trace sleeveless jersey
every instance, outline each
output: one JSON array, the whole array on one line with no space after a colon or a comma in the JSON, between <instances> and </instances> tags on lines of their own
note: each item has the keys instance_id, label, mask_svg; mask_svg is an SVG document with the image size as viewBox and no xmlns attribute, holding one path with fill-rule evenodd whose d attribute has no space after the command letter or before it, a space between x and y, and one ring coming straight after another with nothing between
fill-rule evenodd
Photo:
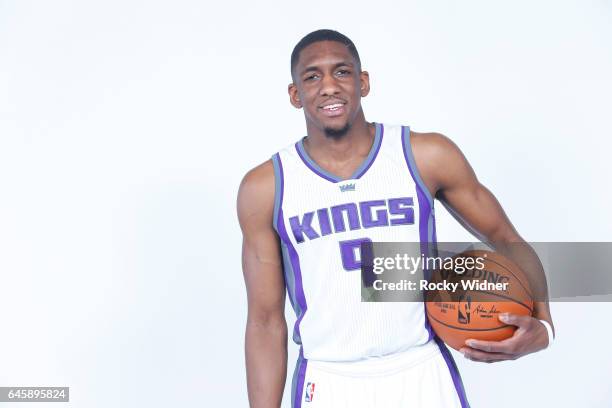
<instances>
[{"instance_id":1,"label":"sleeveless jersey","mask_svg":"<svg viewBox=\"0 0 612 408\"><path fill-rule=\"evenodd\" d=\"M422 302L361 302L360 243L364 240L375 242L420 242L422 247L435 241L435 224L432 197L418 174L410 143L410 128L406 126L394 126L375 123L376 130L373 144L367 158L349 179L343 180L327 172L309 157L303 145L303 139L283 149L272 157L276 181L274 216L273 223L280 239L287 293L297 317L293 332L293 339L300 347L300 359L311 359L321 361L354 361L396 353L424 344L433 338Z\"/></svg>"}]
</instances>

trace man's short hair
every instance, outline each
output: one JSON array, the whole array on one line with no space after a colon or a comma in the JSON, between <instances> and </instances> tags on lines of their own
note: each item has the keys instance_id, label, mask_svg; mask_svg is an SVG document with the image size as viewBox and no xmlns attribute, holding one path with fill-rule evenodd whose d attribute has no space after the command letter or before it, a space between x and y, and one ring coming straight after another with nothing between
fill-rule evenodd
<instances>
[{"instance_id":1,"label":"man's short hair","mask_svg":"<svg viewBox=\"0 0 612 408\"><path fill-rule=\"evenodd\" d=\"M291 55L291 73L293 77L295 65L296 67L301 51L307 46L320 41L333 41L338 42L346 46L349 51L354 58L357 64L357 69L361 71L361 63L359 55L354 43L345 35L337 31L329 29L321 29L310 33L303 37L295 46Z\"/></svg>"}]
</instances>

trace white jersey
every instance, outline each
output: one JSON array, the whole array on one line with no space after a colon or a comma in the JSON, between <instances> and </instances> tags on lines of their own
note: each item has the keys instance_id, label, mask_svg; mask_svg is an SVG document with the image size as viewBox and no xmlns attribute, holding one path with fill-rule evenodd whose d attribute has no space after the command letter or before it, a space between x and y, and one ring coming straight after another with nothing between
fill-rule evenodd
<instances>
[{"instance_id":1,"label":"white jersey","mask_svg":"<svg viewBox=\"0 0 612 408\"><path fill-rule=\"evenodd\" d=\"M454 360L442 340L435 336L426 318L423 302L361 302L360 244L365 240L376 242L419 242L422 253L428 255L435 251L436 239L432 197L418 174L411 148L409 127L376 124L375 139L367 158L349 179L342 180L319 167L307 154L301 140L289 146L273 156L276 186L273 224L280 238L287 292L297 317L293 333L293 340L301 346L292 381L291 407L301 408L303 402L313 407L385 407L416 406L429 408L458 406L469 408L464 388ZM360 380L360 372L368 377L381 370L388 371L390 377L382 377L374 384L389 384L389 388L379 389ZM395 377L400 365L402 372L400 380Z\"/></svg>"},{"instance_id":2,"label":"white jersey","mask_svg":"<svg viewBox=\"0 0 612 408\"><path fill-rule=\"evenodd\" d=\"M432 332L427 322L423 302L361 302L360 243L365 240L376 242L435 242L435 230L432 198L418 174L410 146L410 129L406 126L393 126L376 123L375 139L367 158L350 179L342 180L319 167L308 155L303 146L303 139L287 147L273 156L276 184L274 225L280 237L287 292L297 316L293 334L294 341L301 346L300 358L322 361L354 361L401 352L426 343L432 339Z\"/></svg>"}]
</instances>

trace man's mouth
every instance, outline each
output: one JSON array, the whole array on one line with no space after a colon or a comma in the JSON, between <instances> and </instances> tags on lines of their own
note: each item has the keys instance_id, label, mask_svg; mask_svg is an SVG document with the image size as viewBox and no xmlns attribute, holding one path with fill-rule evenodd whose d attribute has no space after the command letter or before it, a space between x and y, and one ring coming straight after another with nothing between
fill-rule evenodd
<instances>
[{"instance_id":1,"label":"man's mouth","mask_svg":"<svg viewBox=\"0 0 612 408\"><path fill-rule=\"evenodd\" d=\"M320 108L325 115L329 117L333 117L337 116L342 115L345 111L344 103L332 103L334 104L330 104L324 105Z\"/></svg>"}]
</instances>

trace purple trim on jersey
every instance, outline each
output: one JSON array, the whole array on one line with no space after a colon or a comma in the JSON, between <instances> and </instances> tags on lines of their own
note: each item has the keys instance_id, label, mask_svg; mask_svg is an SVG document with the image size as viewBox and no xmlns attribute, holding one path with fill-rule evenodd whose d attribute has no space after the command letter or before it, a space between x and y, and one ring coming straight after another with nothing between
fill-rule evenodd
<instances>
[{"instance_id":1,"label":"purple trim on jersey","mask_svg":"<svg viewBox=\"0 0 612 408\"><path fill-rule=\"evenodd\" d=\"M297 153L309 169L321 177L331 182L336 183L342 181L342 180L327 172L322 169L313 161L310 158L303 147L302 140L295 143Z\"/></svg>"},{"instance_id":2,"label":"purple trim on jersey","mask_svg":"<svg viewBox=\"0 0 612 408\"><path fill-rule=\"evenodd\" d=\"M439 337L435 336L435 340L447 365L449 370L457 393L460 401L462 408L469 408L470 406L468 401L466 395L462 380L458 370L455 362L450 352L444 343Z\"/></svg>"},{"instance_id":3,"label":"purple trim on jersey","mask_svg":"<svg viewBox=\"0 0 612 408\"><path fill-rule=\"evenodd\" d=\"M410 143L410 130L409 126L402 126L401 134L403 150L404 156L408 166L411 175L418 188L420 188L430 204L431 207L433 207L433 198L430 193L420 176L414 157Z\"/></svg>"},{"instance_id":4,"label":"purple trim on jersey","mask_svg":"<svg viewBox=\"0 0 612 408\"><path fill-rule=\"evenodd\" d=\"M296 321L294 327L294 334L293 339L297 344L301 344L301 338L299 330L299 325L307 309L307 306L302 283L301 269L300 267L299 256L288 235L285 226L282 207L279 211L277 225L278 223L278 231L281 241L285 244L294 276L294 288L296 300L297 303L301 312Z\"/></svg>"},{"instance_id":5,"label":"purple trim on jersey","mask_svg":"<svg viewBox=\"0 0 612 408\"><path fill-rule=\"evenodd\" d=\"M275 194L273 228L278 232L278 218L279 212L282 206L284 191L284 176L282 164L279 152L272 156L275 179ZM286 246L281 243L281 249L283 265L283 273L288 294L291 304L296 314L299 314L299 310L295 300L295 289L294 281L295 279L289 258Z\"/></svg>"},{"instance_id":6,"label":"purple trim on jersey","mask_svg":"<svg viewBox=\"0 0 612 408\"><path fill-rule=\"evenodd\" d=\"M431 212L427 200L419 189L417 189L417 196L419 204L419 230L421 253L426 256L431 256L429 236L428 237L429 224ZM428 333L428 341L430 341L435 335L427 317L425 308L424 307L425 321L425 327ZM425 267L423 270L424 279L429 280L430 276L429 272Z\"/></svg>"},{"instance_id":7,"label":"purple trim on jersey","mask_svg":"<svg viewBox=\"0 0 612 408\"><path fill-rule=\"evenodd\" d=\"M302 406L303 394L305 378L308 360L304 358L303 353L303 349L301 346L299 355L294 372L292 383L292 400L291 404L292 408L301 408Z\"/></svg>"},{"instance_id":8,"label":"purple trim on jersey","mask_svg":"<svg viewBox=\"0 0 612 408\"><path fill-rule=\"evenodd\" d=\"M410 131L408 127L408 135L405 131L407 127L402 126L401 131L402 146L405 159L411 175L416 187L417 197L419 208L419 232L421 253L426 256L430 256L430 249L431 237L429 235L429 223L431 219L433 202L429 193L426 195L423 189L426 188L422 183L418 173L410 145L409 134ZM434 337L434 333L429 322L424 307L425 321L425 327L428 333L428 342ZM424 278L428 280L429 278L427 271L424 268Z\"/></svg>"},{"instance_id":9,"label":"purple trim on jersey","mask_svg":"<svg viewBox=\"0 0 612 408\"><path fill-rule=\"evenodd\" d=\"M358 179L364 175L371 166L377 156L382 144L382 139L384 132L384 126L378 123L374 123L375 127L375 135L373 144L368 155L364 161L348 179L343 179L323 169L313 160L310 157L306 151L303 144L303 138L294 144L299 156L307 167L317 175L331 182L336 183L354 179Z\"/></svg>"},{"instance_id":10,"label":"purple trim on jersey","mask_svg":"<svg viewBox=\"0 0 612 408\"><path fill-rule=\"evenodd\" d=\"M431 243L431 237L429 233L429 223L431 215L431 208L429 202L425 196L420 188L417 188L417 198L419 205L419 234L421 242L421 249L423 254L428 256L431 255L430 250L429 244Z\"/></svg>"},{"instance_id":11,"label":"purple trim on jersey","mask_svg":"<svg viewBox=\"0 0 612 408\"><path fill-rule=\"evenodd\" d=\"M287 252L286 246L281 243L281 247L283 267L283 273L285 280L285 284L288 294L289 299L292 307L297 316L299 313L299 309L297 309L298 306L295 301L294 288L294 276Z\"/></svg>"},{"instance_id":12,"label":"purple trim on jersey","mask_svg":"<svg viewBox=\"0 0 612 408\"><path fill-rule=\"evenodd\" d=\"M375 123L376 130L375 134L375 138L373 148L368 155L364 164L357 169L355 173L350 179L357 179L367 172L368 169L370 168L378 154L379 151L382 144L382 140L384 133L384 128L383 124Z\"/></svg>"},{"instance_id":13,"label":"purple trim on jersey","mask_svg":"<svg viewBox=\"0 0 612 408\"><path fill-rule=\"evenodd\" d=\"M278 213L282 205L284 190L284 177L282 164L279 153L272 156L272 159L275 177L275 194L273 218L273 225L274 229L278 232L277 223L278 217Z\"/></svg>"},{"instance_id":14,"label":"purple trim on jersey","mask_svg":"<svg viewBox=\"0 0 612 408\"><path fill-rule=\"evenodd\" d=\"M435 217L432 213L432 241L437 244L437 238L435 222Z\"/></svg>"}]
</instances>

